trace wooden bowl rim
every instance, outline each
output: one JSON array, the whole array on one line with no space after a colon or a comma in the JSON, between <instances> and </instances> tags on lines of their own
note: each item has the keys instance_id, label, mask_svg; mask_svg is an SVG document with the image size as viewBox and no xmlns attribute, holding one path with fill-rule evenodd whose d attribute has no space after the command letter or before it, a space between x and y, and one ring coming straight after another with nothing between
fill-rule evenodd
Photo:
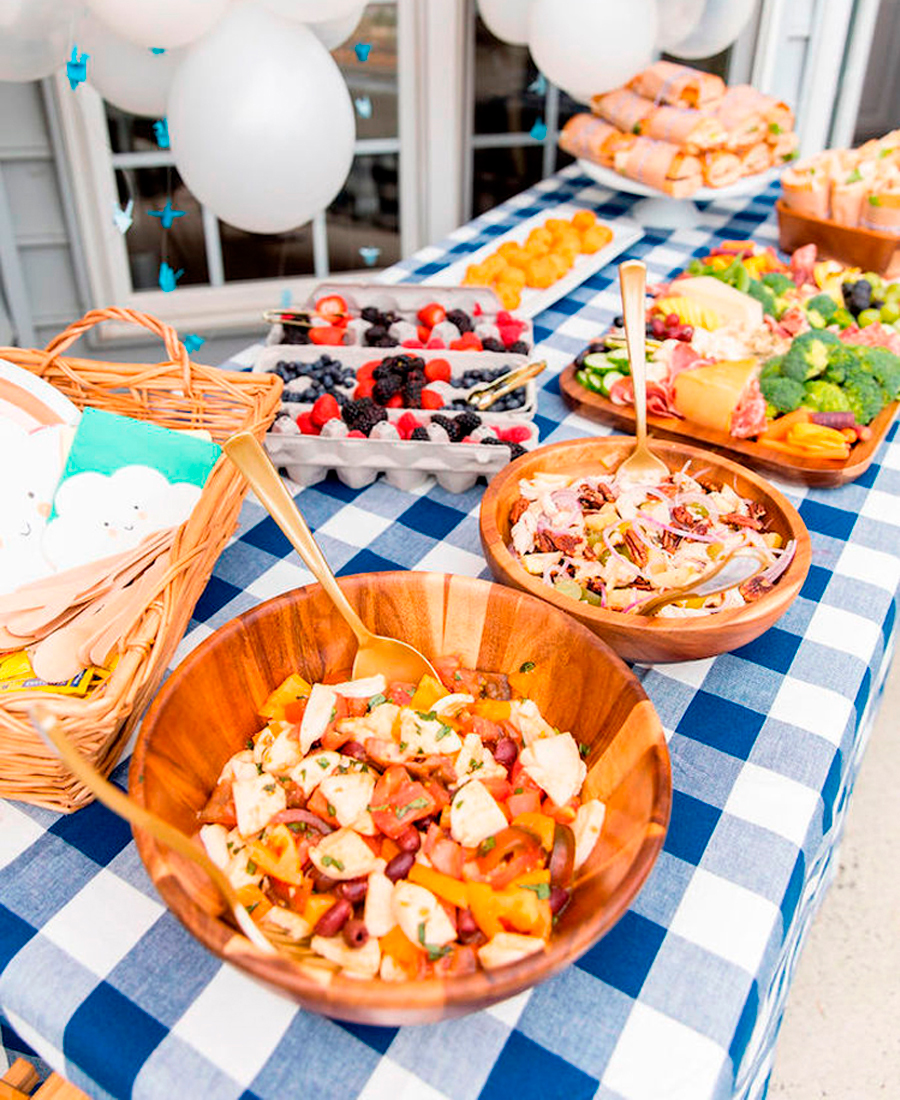
<instances>
[{"instance_id":1,"label":"wooden bowl rim","mask_svg":"<svg viewBox=\"0 0 900 1100\"><path fill-rule=\"evenodd\" d=\"M585 437L548 444L526 453L508 465L491 479L482 500L480 511L480 525L485 554L524 591L564 611L573 603L578 616L602 626L610 626L624 632L634 631L637 636L662 632L693 637L710 634L733 625L747 624L765 618L781 603L783 613L798 595L811 565L811 539L803 519L783 494L757 473L714 452L675 441L654 439L650 442L663 459L665 451L673 451L693 460L700 460L750 481L783 512L797 544L793 560L772 590L759 600L742 608L701 617L679 618L649 618L629 612L612 611L576 601L557 592L532 576L509 550L501 535L497 515L502 490L519 478L518 469L533 463L537 456L555 456L588 444L609 450L634 441L632 436L611 435L599 437Z\"/></svg>"},{"instance_id":2,"label":"wooden bowl rim","mask_svg":"<svg viewBox=\"0 0 900 1100\"><path fill-rule=\"evenodd\" d=\"M552 939L547 950L494 972L481 970L471 975L391 983L376 979L365 981L337 977L324 988L282 957L263 954L228 925L199 906L174 874L160 871L161 847L152 836L136 828L132 830L145 870L168 907L191 934L212 952L295 996L306 1008L348 1020L367 1019L380 1012L384 1026L408 1024L417 1015L433 1020L476 1010L514 995L557 974L591 948L623 916L643 886L663 846L670 818L673 793L671 762L661 721L638 678L604 641L577 620L539 599L540 612L562 617L575 638L616 669L636 699L630 714L641 709L655 754L657 796L645 834L631 864L631 872L601 913L575 927L565 939ZM236 622L248 622L263 618L276 606L293 603L320 585L312 583L271 598L228 621L198 644L176 667L160 689L142 721L129 770L129 795L145 807L144 767L158 718L183 676L206 658L220 636ZM446 578L469 587L487 586L506 596L534 601L534 597L488 580L430 571L399 571L341 576L338 582L350 596L376 576L390 584L402 584L412 573Z\"/></svg>"}]
</instances>

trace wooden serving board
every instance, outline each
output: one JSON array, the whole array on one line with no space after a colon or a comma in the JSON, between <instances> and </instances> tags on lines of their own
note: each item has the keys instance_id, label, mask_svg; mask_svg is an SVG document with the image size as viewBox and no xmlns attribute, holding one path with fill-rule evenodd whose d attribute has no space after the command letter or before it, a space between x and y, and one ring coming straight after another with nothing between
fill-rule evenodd
<instances>
[{"instance_id":1,"label":"wooden serving board","mask_svg":"<svg viewBox=\"0 0 900 1100\"><path fill-rule=\"evenodd\" d=\"M762 470L770 475L816 487L831 487L843 485L860 477L872 462L876 450L887 434L900 402L892 402L869 425L872 431L871 439L854 445L848 458L842 461L795 457L773 450L753 440L739 439L723 432L698 425L690 421L647 415L648 429L657 437L703 446L736 459L745 465ZM560 377L560 387L567 404L581 415L632 433L635 429L635 415L632 406L620 406L582 386L575 378L576 368L574 363L566 367Z\"/></svg>"}]
</instances>

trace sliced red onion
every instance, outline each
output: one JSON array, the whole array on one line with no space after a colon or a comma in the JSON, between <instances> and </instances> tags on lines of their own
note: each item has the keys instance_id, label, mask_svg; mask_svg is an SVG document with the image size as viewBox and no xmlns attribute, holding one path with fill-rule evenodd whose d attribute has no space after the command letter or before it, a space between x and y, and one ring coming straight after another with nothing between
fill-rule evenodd
<instances>
[{"instance_id":1,"label":"sliced red onion","mask_svg":"<svg viewBox=\"0 0 900 1100\"><path fill-rule=\"evenodd\" d=\"M635 600L631 603L623 608L621 613L626 613L646 602L650 599L655 597L657 593L652 592L646 594L640 598Z\"/></svg>"},{"instance_id":2,"label":"sliced red onion","mask_svg":"<svg viewBox=\"0 0 900 1100\"><path fill-rule=\"evenodd\" d=\"M282 810L271 818L273 823L284 823L303 822L323 835L329 834L334 831L333 827L311 812L300 808Z\"/></svg>"},{"instance_id":3,"label":"sliced red onion","mask_svg":"<svg viewBox=\"0 0 900 1100\"><path fill-rule=\"evenodd\" d=\"M565 488L553 491L550 495L550 499L558 511L565 509L571 511L575 511L579 510L579 503L577 494L572 488Z\"/></svg>"},{"instance_id":4,"label":"sliced red onion","mask_svg":"<svg viewBox=\"0 0 900 1100\"><path fill-rule=\"evenodd\" d=\"M796 540L790 540L781 553L777 561L761 574L762 579L769 583L773 583L784 573L791 563L794 557L796 549Z\"/></svg>"},{"instance_id":5,"label":"sliced red onion","mask_svg":"<svg viewBox=\"0 0 900 1100\"><path fill-rule=\"evenodd\" d=\"M714 534L702 535L683 528L679 529L666 524L647 514L643 514L641 518L646 521L651 523L662 530L667 531L679 537L693 541L708 543L713 543L721 541L721 536Z\"/></svg>"}]
</instances>

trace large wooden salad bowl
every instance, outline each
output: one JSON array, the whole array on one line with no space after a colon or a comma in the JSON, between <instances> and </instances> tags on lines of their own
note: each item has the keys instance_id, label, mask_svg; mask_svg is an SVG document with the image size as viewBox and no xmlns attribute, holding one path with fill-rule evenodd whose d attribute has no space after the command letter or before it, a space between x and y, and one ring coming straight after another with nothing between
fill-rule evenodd
<instances>
[{"instance_id":1,"label":"large wooden salad bowl","mask_svg":"<svg viewBox=\"0 0 900 1100\"><path fill-rule=\"evenodd\" d=\"M137 830L138 850L159 893L185 926L210 950L291 995L307 1009L350 1021L386 1025L426 1023L484 1008L554 975L594 945L624 913L645 880L663 843L671 805L671 768L660 720L636 678L600 639L570 617L532 596L480 580L434 573L394 572L342 578L341 586L365 622L375 631L405 639L432 657L457 653L465 665L490 671L516 671L526 660L535 662L533 697L549 721L589 746L586 796L602 798L608 810L600 839L577 879L571 902L564 911L547 950L504 968L458 977L394 983L336 978L324 988L286 959L262 954L221 918L222 902L199 870ZM144 720L130 771L129 791L135 800L192 835L224 762L264 724L256 712L269 692L295 670L310 680L341 680L349 673L356 641L318 584L270 600L223 626L195 649L169 677Z\"/></svg>"},{"instance_id":2,"label":"large wooden salad bowl","mask_svg":"<svg viewBox=\"0 0 900 1100\"><path fill-rule=\"evenodd\" d=\"M801 516L782 494L757 474L717 454L680 443L651 439L651 448L674 472L690 461L692 473L702 472L701 483L727 483L742 497L765 504L771 529L779 533L784 541L795 539L798 545L792 562L767 596L740 609L690 618L647 617L600 608L568 597L528 573L510 549L509 512L519 494L518 483L541 472L577 475L612 473L634 447L634 437L612 436L549 444L520 457L492 479L482 501L480 517L481 538L485 554L494 576L501 582L531 594L572 615L608 643L624 659L646 663L660 663L699 659L727 652L753 641L779 619L798 595L809 570L811 555L810 537Z\"/></svg>"}]
</instances>

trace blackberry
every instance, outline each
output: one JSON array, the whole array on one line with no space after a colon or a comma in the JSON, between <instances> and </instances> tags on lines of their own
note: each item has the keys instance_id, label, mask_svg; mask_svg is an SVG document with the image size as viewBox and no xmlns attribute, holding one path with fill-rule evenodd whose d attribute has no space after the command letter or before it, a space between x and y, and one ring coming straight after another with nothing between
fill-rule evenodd
<instances>
[{"instance_id":1,"label":"blackberry","mask_svg":"<svg viewBox=\"0 0 900 1100\"><path fill-rule=\"evenodd\" d=\"M480 441L484 444L507 447L510 453L510 461L515 459L526 453L526 449L521 444L517 443L504 441L497 438L486 438Z\"/></svg>"},{"instance_id":2,"label":"blackberry","mask_svg":"<svg viewBox=\"0 0 900 1100\"><path fill-rule=\"evenodd\" d=\"M440 414L436 414L431 417L430 424L436 424L444 428L448 435L451 442L459 442L462 436L457 427L456 419Z\"/></svg>"},{"instance_id":3,"label":"blackberry","mask_svg":"<svg viewBox=\"0 0 900 1100\"><path fill-rule=\"evenodd\" d=\"M482 350L497 353L503 353L507 350L501 340L495 337L487 337L482 340Z\"/></svg>"},{"instance_id":4,"label":"blackberry","mask_svg":"<svg viewBox=\"0 0 900 1100\"><path fill-rule=\"evenodd\" d=\"M373 325L381 325L381 313L376 307L370 306L366 306L361 311L361 318Z\"/></svg>"},{"instance_id":5,"label":"blackberry","mask_svg":"<svg viewBox=\"0 0 900 1100\"><path fill-rule=\"evenodd\" d=\"M410 439L420 441L427 441L430 439L426 428L422 427L416 427L411 434Z\"/></svg>"},{"instance_id":6,"label":"blackberry","mask_svg":"<svg viewBox=\"0 0 900 1100\"><path fill-rule=\"evenodd\" d=\"M407 381L403 389L404 401L405 406L411 408L422 408L422 393L425 386L420 383Z\"/></svg>"},{"instance_id":7,"label":"blackberry","mask_svg":"<svg viewBox=\"0 0 900 1100\"><path fill-rule=\"evenodd\" d=\"M450 311L446 315L446 320L455 325L461 334L468 332L474 331L474 325L469 315L464 311L460 309L455 309Z\"/></svg>"},{"instance_id":8,"label":"blackberry","mask_svg":"<svg viewBox=\"0 0 900 1100\"><path fill-rule=\"evenodd\" d=\"M350 430L359 430L368 435L374 424L387 419L387 414L384 408L380 407L370 398L362 398L349 401L343 407L342 414L344 421Z\"/></svg>"},{"instance_id":9,"label":"blackberry","mask_svg":"<svg viewBox=\"0 0 900 1100\"><path fill-rule=\"evenodd\" d=\"M372 399L378 404L384 406L392 397L401 392L403 385L402 380L396 373L385 377L380 378L375 384L372 391Z\"/></svg>"},{"instance_id":10,"label":"blackberry","mask_svg":"<svg viewBox=\"0 0 900 1100\"><path fill-rule=\"evenodd\" d=\"M515 354L521 354L525 355L529 354L530 346L525 342L521 340L517 340L506 349L508 353Z\"/></svg>"},{"instance_id":11,"label":"blackberry","mask_svg":"<svg viewBox=\"0 0 900 1100\"><path fill-rule=\"evenodd\" d=\"M282 329L282 343L290 345L305 345L311 342L308 329L295 325L285 325Z\"/></svg>"},{"instance_id":12,"label":"blackberry","mask_svg":"<svg viewBox=\"0 0 900 1100\"><path fill-rule=\"evenodd\" d=\"M461 439L473 433L482 423L481 417L473 412L469 411L455 417L455 423Z\"/></svg>"},{"instance_id":13,"label":"blackberry","mask_svg":"<svg viewBox=\"0 0 900 1100\"><path fill-rule=\"evenodd\" d=\"M384 347L384 348L397 346L397 340L390 336L386 327L378 325L373 325L364 333L364 341L367 346L374 347Z\"/></svg>"}]
</instances>

